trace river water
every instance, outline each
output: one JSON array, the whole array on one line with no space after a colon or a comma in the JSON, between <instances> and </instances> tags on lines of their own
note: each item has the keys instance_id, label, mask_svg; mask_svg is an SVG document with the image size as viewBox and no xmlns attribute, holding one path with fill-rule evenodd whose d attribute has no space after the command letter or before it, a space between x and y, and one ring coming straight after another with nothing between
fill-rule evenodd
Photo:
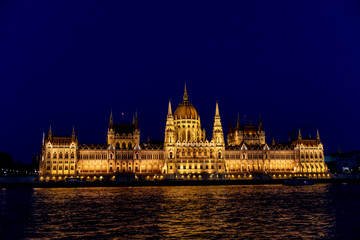
<instances>
[{"instance_id":1,"label":"river water","mask_svg":"<svg viewBox=\"0 0 360 240\"><path fill-rule=\"evenodd\" d=\"M172 187L129 187L107 188L49 188L27 189L0 189L0 239L36 238L61 239L77 239L90 238L113 239L257 239L360 239L360 184L317 184L312 186L302 186L296 187L277 185L232 186L194 186Z\"/></svg>"}]
</instances>

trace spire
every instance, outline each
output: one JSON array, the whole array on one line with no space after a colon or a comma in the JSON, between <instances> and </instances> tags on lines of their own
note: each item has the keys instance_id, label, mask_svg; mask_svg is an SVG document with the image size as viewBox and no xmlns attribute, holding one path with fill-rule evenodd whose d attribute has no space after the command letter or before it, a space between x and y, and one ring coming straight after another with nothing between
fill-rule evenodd
<instances>
[{"instance_id":1,"label":"spire","mask_svg":"<svg viewBox=\"0 0 360 240\"><path fill-rule=\"evenodd\" d=\"M252 126L252 119L250 119L250 124L248 125Z\"/></svg>"},{"instance_id":2,"label":"spire","mask_svg":"<svg viewBox=\"0 0 360 240\"><path fill-rule=\"evenodd\" d=\"M238 112L237 126L237 129L239 132L240 128L240 117Z\"/></svg>"},{"instance_id":3,"label":"spire","mask_svg":"<svg viewBox=\"0 0 360 240\"><path fill-rule=\"evenodd\" d=\"M51 141L52 140L52 136L51 125L50 126L48 136L48 140Z\"/></svg>"},{"instance_id":4,"label":"spire","mask_svg":"<svg viewBox=\"0 0 360 240\"><path fill-rule=\"evenodd\" d=\"M72 141L75 141L75 130L73 125L72 137Z\"/></svg>"},{"instance_id":5,"label":"spire","mask_svg":"<svg viewBox=\"0 0 360 240\"><path fill-rule=\"evenodd\" d=\"M215 113L214 122L213 132L212 141L214 141L216 145L224 145L223 129L222 128L220 115L219 113L218 102L216 102L216 109Z\"/></svg>"},{"instance_id":6,"label":"spire","mask_svg":"<svg viewBox=\"0 0 360 240\"><path fill-rule=\"evenodd\" d=\"M188 97L186 87L186 81L185 83L184 91L183 100L184 102L188 102Z\"/></svg>"},{"instance_id":7,"label":"spire","mask_svg":"<svg viewBox=\"0 0 360 240\"><path fill-rule=\"evenodd\" d=\"M135 128L138 129L138 122L137 113L137 109L135 112Z\"/></svg>"},{"instance_id":8,"label":"spire","mask_svg":"<svg viewBox=\"0 0 360 240\"><path fill-rule=\"evenodd\" d=\"M275 145L275 141L273 137L272 144L274 147Z\"/></svg>"},{"instance_id":9,"label":"spire","mask_svg":"<svg viewBox=\"0 0 360 240\"><path fill-rule=\"evenodd\" d=\"M298 140L302 140L301 132L299 128L299 131Z\"/></svg>"},{"instance_id":10,"label":"spire","mask_svg":"<svg viewBox=\"0 0 360 240\"><path fill-rule=\"evenodd\" d=\"M113 122L112 109L111 111L109 124L109 128L113 128Z\"/></svg>"},{"instance_id":11,"label":"spire","mask_svg":"<svg viewBox=\"0 0 360 240\"><path fill-rule=\"evenodd\" d=\"M258 130L259 132L263 130L262 127L261 113L260 115L259 113L259 123Z\"/></svg>"},{"instance_id":12,"label":"spire","mask_svg":"<svg viewBox=\"0 0 360 240\"><path fill-rule=\"evenodd\" d=\"M133 117L132 124L135 125L135 116L133 114Z\"/></svg>"},{"instance_id":13,"label":"spire","mask_svg":"<svg viewBox=\"0 0 360 240\"><path fill-rule=\"evenodd\" d=\"M320 137L318 129L317 130L317 140L320 140Z\"/></svg>"},{"instance_id":14,"label":"spire","mask_svg":"<svg viewBox=\"0 0 360 240\"><path fill-rule=\"evenodd\" d=\"M215 116L221 116L219 114L218 101L216 101L216 109Z\"/></svg>"},{"instance_id":15,"label":"spire","mask_svg":"<svg viewBox=\"0 0 360 240\"><path fill-rule=\"evenodd\" d=\"M169 117L171 115L172 115L171 103L171 99L169 99L168 112Z\"/></svg>"}]
</instances>

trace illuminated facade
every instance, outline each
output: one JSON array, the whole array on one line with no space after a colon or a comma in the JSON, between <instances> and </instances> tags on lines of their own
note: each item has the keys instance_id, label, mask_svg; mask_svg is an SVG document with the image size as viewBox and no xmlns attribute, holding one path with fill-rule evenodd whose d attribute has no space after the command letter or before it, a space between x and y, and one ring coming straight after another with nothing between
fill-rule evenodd
<instances>
[{"instance_id":1,"label":"illuminated facade","mask_svg":"<svg viewBox=\"0 0 360 240\"><path fill-rule=\"evenodd\" d=\"M164 142L158 143L149 142L141 144L137 116L135 116L132 124L115 124L111 113L106 145L82 145L78 143L74 129L71 137L57 137L52 135L51 126L48 135L44 136L42 150L42 158L40 162L40 170L41 180L63 180L68 177L76 177L91 181L98 180L113 180L128 177L135 179L152 180L170 179L177 180L238 179L258 179L287 178L293 176L307 176L313 178L329 178L327 167L324 161L324 151L318 132L316 139L303 139L299 130L299 138L290 142L267 145L265 141L265 132L260 118L258 127L251 125L241 125L239 118L235 129L230 126L226 145L222 127L218 103L216 103L213 130L211 140L207 140L204 129L201 129L200 117L194 107L189 101L185 85L183 100L173 114L170 100L166 121Z\"/></svg>"}]
</instances>

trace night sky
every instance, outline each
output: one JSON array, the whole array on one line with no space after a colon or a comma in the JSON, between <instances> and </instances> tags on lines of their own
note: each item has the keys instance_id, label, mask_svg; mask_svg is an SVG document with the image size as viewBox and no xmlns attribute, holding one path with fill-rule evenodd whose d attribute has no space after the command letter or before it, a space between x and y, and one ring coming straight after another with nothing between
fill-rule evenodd
<instances>
[{"instance_id":1,"label":"night sky","mask_svg":"<svg viewBox=\"0 0 360 240\"><path fill-rule=\"evenodd\" d=\"M318 128L327 153L336 152L339 145L342 151L360 150L359 82L360 78L360 1L284 1L247 1L189 4L171 1L159 4L149 3L125 3L123 1L0 1L0 152L9 152L16 161L31 162L31 158L41 150L42 133L47 132L51 123L53 135L70 135L74 125L80 143L105 143L111 108L116 122L131 122L133 114L137 109L142 142L163 139L169 97L174 111L182 99L184 83L186 81L190 101L198 111L208 139L211 139L216 99L218 103L224 131L227 135L230 118L235 125L238 112L242 123L252 121L257 124L260 113L269 145L275 136L275 141L287 141L289 132L301 128L303 136L315 136Z\"/></svg>"}]
</instances>

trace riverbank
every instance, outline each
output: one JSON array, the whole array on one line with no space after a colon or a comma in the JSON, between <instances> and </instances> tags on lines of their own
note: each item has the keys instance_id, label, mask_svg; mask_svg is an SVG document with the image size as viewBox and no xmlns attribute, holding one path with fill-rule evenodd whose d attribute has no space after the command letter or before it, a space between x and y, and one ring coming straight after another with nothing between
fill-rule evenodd
<instances>
[{"instance_id":1,"label":"riverbank","mask_svg":"<svg viewBox=\"0 0 360 240\"><path fill-rule=\"evenodd\" d=\"M256 185L279 184L283 184L286 179L276 179L274 180L219 180L197 181L168 181L164 180L160 181L143 181L121 182L12 182L0 183L0 188L71 188L94 187L131 187L154 186L200 186L233 185ZM311 179L315 184L324 183L360 183L360 179Z\"/></svg>"}]
</instances>

